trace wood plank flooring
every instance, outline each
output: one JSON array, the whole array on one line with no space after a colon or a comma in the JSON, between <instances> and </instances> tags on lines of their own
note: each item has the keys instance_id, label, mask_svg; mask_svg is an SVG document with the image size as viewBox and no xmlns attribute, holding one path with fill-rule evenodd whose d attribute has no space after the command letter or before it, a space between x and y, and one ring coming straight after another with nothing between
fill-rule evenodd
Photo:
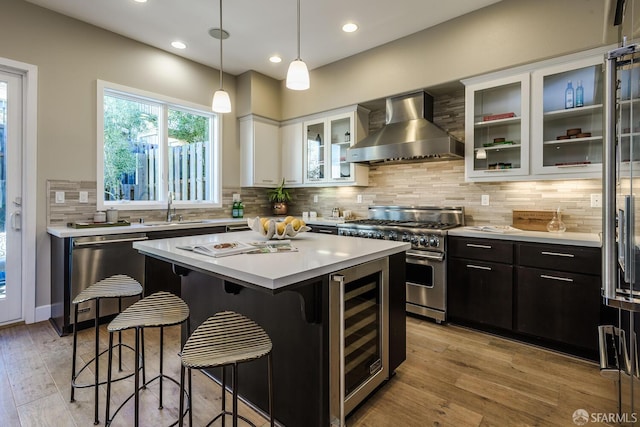
<instances>
[{"instance_id":1,"label":"wood plank flooring","mask_svg":"<svg viewBox=\"0 0 640 427\"><path fill-rule=\"evenodd\" d=\"M452 325L440 325L416 317L407 317L407 361L397 370L396 375L347 419L348 427L447 426L573 426L572 413L580 408L590 412L614 412L616 408L614 383L601 377L596 364L545 350ZM72 336L59 337L48 322L0 329L0 427L93 426L93 392L92 388L76 390L76 402L69 403ZM141 426L168 426L177 416L177 386L165 382L164 410L157 410L158 385L154 384L143 393L141 408ZM220 387L201 374L194 372L194 425L204 426L220 408ZM165 373L179 379L179 328L165 328ZM148 380L158 369L158 330L148 330L146 334ZM92 359L93 330L79 332L79 356L85 360ZM124 380L114 384L112 391L112 408L132 391L132 380ZM113 426L132 426L133 403L129 402L114 420ZM268 421L242 404L239 411L259 426L268 426ZM100 387L100 421L103 426L106 388ZM133 365L133 356L125 351L123 358L125 374ZM83 381L92 382L93 371L87 370L82 375ZM101 361L100 373L106 377L106 354ZM105 349L108 337L103 327L101 337Z\"/></svg>"}]
</instances>

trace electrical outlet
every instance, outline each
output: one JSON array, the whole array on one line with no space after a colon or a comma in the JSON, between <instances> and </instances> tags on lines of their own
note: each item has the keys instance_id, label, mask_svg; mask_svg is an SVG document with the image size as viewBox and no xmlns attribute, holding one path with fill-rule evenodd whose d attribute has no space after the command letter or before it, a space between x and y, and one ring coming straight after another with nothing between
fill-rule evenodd
<instances>
[{"instance_id":1,"label":"electrical outlet","mask_svg":"<svg viewBox=\"0 0 640 427\"><path fill-rule=\"evenodd\" d=\"M65 192L63 191L56 191L55 194L55 203L59 204L64 203L65 203Z\"/></svg>"},{"instance_id":2,"label":"electrical outlet","mask_svg":"<svg viewBox=\"0 0 640 427\"><path fill-rule=\"evenodd\" d=\"M318 195L314 195L313 197L313 201L314 203L318 203Z\"/></svg>"},{"instance_id":3,"label":"electrical outlet","mask_svg":"<svg viewBox=\"0 0 640 427\"><path fill-rule=\"evenodd\" d=\"M241 195L238 193L233 193L232 196L232 200L233 202L237 202L241 200Z\"/></svg>"},{"instance_id":4,"label":"electrical outlet","mask_svg":"<svg viewBox=\"0 0 640 427\"><path fill-rule=\"evenodd\" d=\"M591 194L591 207L594 208L598 208L602 207L602 197L600 193L593 193L595 194Z\"/></svg>"},{"instance_id":5,"label":"electrical outlet","mask_svg":"<svg viewBox=\"0 0 640 427\"><path fill-rule=\"evenodd\" d=\"M88 203L88 192L86 191L80 191L79 194L79 203Z\"/></svg>"},{"instance_id":6,"label":"electrical outlet","mask_svg":"<svg viewBox=\"0 0 640 427\"><path fill-rule=\"evenodd\" d=\"M484 206L489 206L490 204L490 196L488 195L482 195L481 198L481 205Z\"/></svg>"},{"instance_id":7,"label":"electrical outlet","mask_svg":"<svg viewBox=\"0 0 640 427\"><path fill-rule=\"evenodd\" d=\"M363 199L362 200L362 196L363 195L359 194L358 193L356 203L362 203Z\"/></svg>"}]
</instances>

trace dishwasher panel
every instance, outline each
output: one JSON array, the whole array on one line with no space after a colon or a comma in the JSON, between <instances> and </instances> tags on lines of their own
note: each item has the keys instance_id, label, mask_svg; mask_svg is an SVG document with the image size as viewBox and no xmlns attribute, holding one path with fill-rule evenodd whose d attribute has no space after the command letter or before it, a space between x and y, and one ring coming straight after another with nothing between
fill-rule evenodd
<instances>
[{"instance_id":1,"label":"dishwasher panel","mask_svg":"<svg viewBox=\"0 0 640 427\"><path fill-rule=\"evenodd\" d=\"M72 301L80 292L97 281L116 274L125 274L137 280L144 286L145 280L145 257L132 247L133 242L147 239L146 233L133 233L60 239L66 242L52 242L52 323L60 335L70 333L75 322ZM93 324L95 313L95 303L92 301L79 304L78 326L82 328ZM118 298L100 300L100 317L109 319L118 313ZM139 299L137 297L123 298L123 309ZM54 262L62 263L63 267L54 266Z\"/></svg>"}]
</instances>

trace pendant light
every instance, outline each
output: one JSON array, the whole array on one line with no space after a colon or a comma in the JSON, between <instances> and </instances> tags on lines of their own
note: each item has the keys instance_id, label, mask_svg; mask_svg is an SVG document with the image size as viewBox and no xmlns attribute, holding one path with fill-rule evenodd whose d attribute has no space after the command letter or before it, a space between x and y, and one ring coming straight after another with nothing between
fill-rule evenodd
<instances>
[{"instance_id":1,"label":"pendant light","mask_svg":"<svg viewBox=\"0 0 640 427\"><path fill-rule=\"evenodd\" d=\"M300 58L300 0L297 0L297 58L293 61L291 63L288 69L286 81L286 87L293 90L304 90L309 89L310 85L309 73L306 65Z\"/></svg>"},{"instance_id":2,"label":"pendant light","mask_svg":"<svg viewBox=\"0 0 640 427\"><path fill-rule=\"evenodd\" d=\"M223 40L225 33L222 26L222 0L219 0L219 14L220 23L218 32L220 43L220 88L214 93L212 103L212 110L217 113L227 113L231 112L231 104L229 95L223 88ZM215 29L210 31L210 34L215 37Z\"/></svg>"}]
</instances>

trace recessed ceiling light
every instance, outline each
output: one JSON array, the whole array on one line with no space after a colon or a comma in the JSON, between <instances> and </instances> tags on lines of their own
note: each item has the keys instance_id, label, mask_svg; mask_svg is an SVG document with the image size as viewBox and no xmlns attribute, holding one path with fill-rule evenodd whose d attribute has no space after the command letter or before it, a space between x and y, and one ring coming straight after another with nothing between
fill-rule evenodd
<instances>
[{"instance_id":1,"label":"recessed ceiling light","mask_svg":"<svg viewBox=\"0 0 640 427\"><path fill-rule=\"evenodd\" d=\"M350 22L343 25L342 30L345 32L349 33L354 32L358 30L358 25Z\"/></svg>"},{"instance_id":2,"label":"recessed ceiling light","mask_svg":"<svg viewBox=\"0 0 640 427\"><path fill-rule=\"evenodd\" d=\"M146 0L134 0L134 1L140 3L144 3L148 1Z\"/></svg>"},{"instance_id":3,"label":"recessed ceiling light","mask_svg":"<svg viewBox=\"0 0 640 427\"><path fill-rule=\"evenodd\" d=\"M282 60L282 58L276 55L274 55L269 58L269 60L270 62L275 63L280 63Z\"/></svg>"},{"instance_id":4,"label":"recessed ceiling light","mask_svg":"<svg viewBox=\"0 0 640 427\"><path fill-rule=\"evenodd\" d=\"M186 48L186 44L180 41L173 41L171 44L174 48L179 49L184 49Z\"/></svg>"}]
</instances>

